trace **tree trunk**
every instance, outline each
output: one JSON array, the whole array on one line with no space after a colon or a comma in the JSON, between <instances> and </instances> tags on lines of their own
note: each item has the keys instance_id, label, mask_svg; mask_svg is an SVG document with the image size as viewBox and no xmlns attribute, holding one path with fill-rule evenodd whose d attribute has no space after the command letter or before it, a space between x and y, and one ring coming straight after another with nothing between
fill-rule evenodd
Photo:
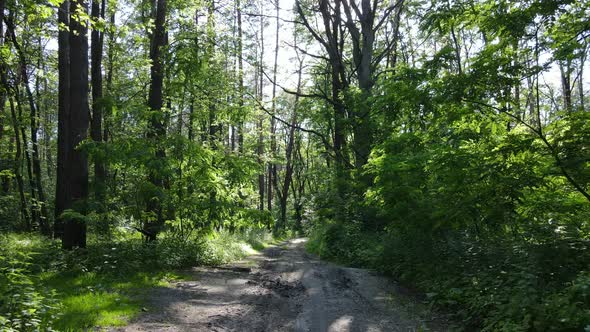
<instances>
[{"instance_id":1,"label":"tree trunk","mask_svg":"<svg viewBox=\"0 0 590 332\"><path fill-rule=\"evenodd\" d=\"M16 105L18 113L18 117L17 121L20 132L20 136L22 145L22 149L24 153L26 163L26 167L29 183L29 187L31 198L30 213L31 211L31 227L27 230L32 231L36 227L40 225L40 216L38 206L38 201L36 193L36 189L30 153L29 152L27 139L25 126L23 124L23 113L22 104L20 100L20 94L19 89L15 87L15 91Z\"/></svg>"},{"instance_id":2,"label":"tree trunk","mask_svg":"<svg viewBox=\"0 0 590 332\"><path fill-rule=\"evenodd\" d=\"M241 0L236 0L237 15L238 37L237 45L238 47L237 53L238 59L238 106L239 118L237 132L238 130L238 151L243 154L244 136L244 127L243 120L244 116L243 112L244 100L244 89L243 66L243 43L242 45L243 33L242 29Z\"/></svg>"},{"instance_id":3,"label":"tree trunk","mask_svg":"<svg viewBox=\"0 0 590 332\"><path fill-rule=\"evenodd\" d=\"M263 156L264 154L263 119L261 114L257 124L258 139L257 152L259 162L261 166L262 170L258 177L259 193L259 210L263 211L265 202L265 176ZM264 94L263 90L264 86L264 65L264 19L263 2L260 0L260 43L261 47L260 56L258 60L259 64L258 85L258 97L261 104L263 102Z\"/></svg>"},{"instance_id":4,"label":"tree trunk","mask_svg":"<svg viewBox=\"0 0 590 332\"><path fill-rule=\"evenodd\" d=\"M270 147L271 161L269 162L268 185L268 210L272 212L273 188L278 188L277 175L277 167L275 162L277 155L276 128L276 122L274 116L276 113L276 89L278 60L279 44L279 35L280 29L279 12L280 8L279 6L280 0L275 0L276 25L275 32L275 47L273 71L272 104L271 108L270 129L270 140L271 138Z\"/></svg>"},{"instance_id":5,"label":"tree trunk","mask_svg":"<svg viewBox=\"0 0 590 332\"><path fill-rule=\"evenodd\" d=\"M584 111L585 111L584 88L584 68L586 56L586 51L587 47L584 47L583 51L580 57L580 65L578 78L578 82L579 106L579 110L583 112Z\"/></svg>"},{"instance_id":6,"label":"tree trunk","mask_svg":"<svg viewBox=\"0 0 590 332\"><path fill-rule=\"evenodd\" d=\"M151 80L149 92L148 105L152 113L150 119L149 127L147 137L152 144L159 145L161 140L165 138L166 133L164 119L164 115L161 111L163 106L163 89L164 69L162 55L163 49L166 45L166 32L165 28L166 12L166 0L157 0L152 4L156 7L151 9L155 14L155 27L152 37L150 55L151 63L150 74ZM164 218L162 208L163 189L164 181L162 174L162 169L156 167L150 170L149 180L156 189L156 193L147 199L147 212L151 214L150 219L144 223L144 230L147 235L147 241L155 241L159 232L161 231L164 225ZM165 157L165 150L161 147L157 147L154 158L159 161L163 161Z\"/></svg>"},{"instance_id":7,"label":"tree trunk","mask_svg":"<svg viewBox=\"0 0 590 332\"><path fill-rule=\"evenodd\" d=\"M188 139L190 142L194 142L195 137L194 132L194 98L191 102L189 109L189 116L188 131L187 135Z\"/></svg>"},{"instance_id":8,"label":"tree trunk","mask_svg":"<svg viewBox=\"0 0 590 332\"><path fill-rule=\"evenodd\" d=\"M293 107L293 111L287 145L285 150L286 164L285 176L282 189L279 193L280 212L280 221L276 228L278 229L287 225L287 205L290 187L292 182L294 166L293 163L293 152L295 140L295 131L297 124L297 116L301 89L303 65L303 62L300 58L298 71L297 92Z\"/></svg>"},{"instance_id":9,"label":"tree trunk","mask_svg":"<svg viewBox=\"0 0 590 332\"><path fill-rule=\"evenodd\" d=\"M102 122L104 105L103 96L103 85L102 68L103 48L104 34L95 28L91 34L91 73L92 95L92 107L91 136L93 141L99 145L103 143L102 132ZM104 200L106 172L105 169L104 155L100 154L94 157L94 193L96 202L101 206ZM91 12L91 16L94 21L98 21L102 18L99 0L93 0ZM104 13L104 0L102 12ZM99 209L99 214L103 209Z\"/></svg>"},{"instance_id":10,"label":"tree trunk","mask_svg":"<svg viewBox=\"0 0 590 332\"><path fill-rule=\"evenodd\" d=\"M32 160L28 153L28 149L26 145L26 136L24 133L24 127L21 127L22 131L22 140L25 145L29 175L29 179L31 183L31 192L33 201L32 210L33 222L39 225L41 233L45 235L50 235L50 229L47 218L47 212L44 192L42 185L42 179L38 141L38 119L39 113L29 83L29 77L27 69L26 57L22 48L16 37L15 28L10 19L7 23L7 27L18 56L21 73L21 77L30 111L30 132L32 148ZM22 112L21 103L18 101L19 115ZM17 87L15 87L17 96L19 99L19 93Z\"/></svg>"},{"instance_id":11,"label":"tree trunk","mask_svg":"<svg viewBox=\"0 0 590 332\"><path fill-rule=\"evenodd\" d=\"M563 106L565 111L572 111L572 100L571 77L571 67L570 60L567 60L565 64L560 62L561 84L562 84Z\"/></svg>"},{"instance_id":12,"label":"tree trunk","mask_svg":"<svg viewBox=\"0 0 590 332\"><path fill-rule=\"evenodd\" d=\"M2 85L0 88L0 141L4 135L4 122L9 117L5 115L5 109L6 99L8 95L7 74L6 67L5 63L0 63L0 81ZM0 0L0 48L4 45L5 41L4 38L4 12L6 1L4 0ZM0 177L2 191L8 195L10 188L10 176L6 175Z\"/></svg>"},{"instance_id":13,"label":"tree trunk","mask_svg":"<svg viewBox=\"0 0 590 332\"><path fill-rule=\"evenodd\" d=\"M68 177L66 171L68 157L69 127L70 95L69 34L67 27L69 26L69 10L70 4L69 0L64 0L58 9L58 24L64 27L59 29L58 36L58 136L56 182L55 207L54 224L54 238L63 238L64 230L64 224L61 215L68 205L67 199L68 191Z\"/></svg>"},{"instance_id":14,"label":"tree trunk","mask_svg":"<svg viewBox=\"0 0 590 332\"><path fill-rule=\"evenodd\" d=\"M82 215L86 214L87 210L86 206L88 195L88 163L86 153L77 147L86 139L89 125L89 118L88 55L88 49L87 28L85 22L77 21L78 12L87 13L87 3L83 0L71 0L70 9L69 60L70 69L69 74L70 105L68 126L67 159L63 176L67 177L65 209L70 209ZM62 246L66 249L71 249L77 247L84 248L86 244L86 223L84 218L68 216L65 220Z\"/></svg>"},{"instance_id":15,"label":"tree trunk","mask_svg":"<svg viewBox=\"0 0 590 332\"><path fill-rule=\"evenodd\" d=\"M20 203L20 208L23 220L24 228L25 230L30 231L31 227L31 220L27 210L27 204L24 189L24 183L21 171L22 167L22 150L19 132L19 127L18 123L17 116L14 104L13 99L9 99L11 114L14 133L16 150L14 158L14 170L17 187L19 193ZM4 80L3 83L7 83Z\"/></svg>"},{"instance_id":16,"label":"tree trunk","mask_svg":"<svg viewBox=\"0 0 590 332\"><path fill-rule=\"evenodd\" d=\"M387 68L392 69L396 67L398 59L398 55L399 33L401 18L402 13L405 0L399 0L398 5L394 14L393 19L392 26L393 24L392 31L392 38L393 38L391 50L388 55Z\"/></svg>"}]
</instances>

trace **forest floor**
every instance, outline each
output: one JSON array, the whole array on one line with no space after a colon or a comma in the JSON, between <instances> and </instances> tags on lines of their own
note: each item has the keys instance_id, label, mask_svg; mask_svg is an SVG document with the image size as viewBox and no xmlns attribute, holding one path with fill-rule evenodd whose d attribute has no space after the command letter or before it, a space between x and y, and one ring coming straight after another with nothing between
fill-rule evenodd
<instances>
[{"instance_id":1,"label":"forest floor","mask_svg":"<svg viewBox=\"0 0 590 332\"><path fill-rule=\"evenodd\" d=\"M323 261L305 252L305 239L295 239L267 248L259 254L233 264L214 268L198 267L188 272L185 280L172 283L167 287L154 288L148 296L148 307L126 327L113 329L112 331L336 331L430 331L447 330L444 320L432 313L421 303L420 299L392 281L367 270L343 267Z\"/></svg>"}]
</instances>

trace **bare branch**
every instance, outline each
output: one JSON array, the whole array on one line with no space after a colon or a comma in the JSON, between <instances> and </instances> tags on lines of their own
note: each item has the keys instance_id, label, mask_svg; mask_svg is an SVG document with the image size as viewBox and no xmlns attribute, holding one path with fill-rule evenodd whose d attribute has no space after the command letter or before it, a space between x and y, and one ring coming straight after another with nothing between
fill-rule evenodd
<instances>
[{"instance_id":1,"label":"bare branch","mask_svg":"<svg viewBox=\"0 0 590 332\"><path fill-rule=\"evenodd\" d=\"M256 13L251 13L243 12L242 14L249 17L260 17L267 18L275 20L277 19L277 16L275 15L271 15ZM294 20L290 20L279 17L278 19L282 22L289 23L302 24L304 23Z\"/></svg>"},{"instance_id":2,"label":"bare branch","mask_svg":"<svg viewBox=\"0 0 590 332\"><path fill-rule=\"evenodd\" d=\"M295 91L286 88L280 85L267 74L266 71L262 70L263 75L273 84L277 86L282 89L285 93L302 97L313 98L319 98L324 100L334 105L335 104L333 100L326 95L318 94L308 94Z\"/></svg>"},{"instance_id":3,"label":"bare branch","mask_svg":"<svg viewBox=\"0 0 590 332\"><path fill-rule=\"evenodd\" d=\"M261 101L252 94L248 93L249 96L254 100L255 100L261 110L274 119L289 127L311 134L316 135L322 142L328 151L334 150L332 146L324 135L316 130L304 128L298 125L289 123L289 122L275 115L263 105Z\"/></svg>"},{"instance_id":4,"label":"bare branch","mask_svg":"<svg viewBox=\"0 0 590 332\"><path fill-rule=\"evenodd\" d=\"M388 18L393 10L397 7L403 5L404 0L398 0L398 1L391 5L387 8L385 10L383 16L375 26L374 28L374 32L378 31Z\"/></svg>"},{"instance_id":5,"label":"bare branch","mask_svg":"<svg viewBox=\"0 0 590 332\"><path fill-rule=\"evenodd\" d=\"M327 57L320 55L310 53L306 50L296 45L294 45L288 42L282 42L286 45L291 47L304 54L305 55L311 56L312 58L321 59L319 60L329 61L329 59Z\"/></svg>"},{"instance_id":6,"label":"bare branch","mask_svg":"<svg viewBox=\"0 0 590 332\"><path fill-rule=\"evenodd\" d=\"M297 11L299 15L303 21L303 24L316 40L326 48L330 48L329 47L327 43L313 28L309 23L304 13L300 3L300 0L295 0Z\"/></svg>"}]
</instances>

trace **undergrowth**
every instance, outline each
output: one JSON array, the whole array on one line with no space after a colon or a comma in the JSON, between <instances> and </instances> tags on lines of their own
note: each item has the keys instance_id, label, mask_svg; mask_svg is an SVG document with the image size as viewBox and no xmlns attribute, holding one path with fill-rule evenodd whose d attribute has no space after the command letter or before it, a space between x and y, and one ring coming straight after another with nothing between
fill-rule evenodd
<instances>
[{"instance_id":1,"label":"undergrowth","mask_svg":"<svg viewBox=\"0 0 590 332\"><path fill-rule=\"evenodd\" d=\"M128 234L116 240L104 241L96 239L90 241L87 248L68 251L61 250L57 241L30 234L10 234L0 236L0 331L76 331L98 327L123 326L146 307L146 289L166 286L169 281L183 278L183 269L199 265L218 265L242 258L263 248L272 241L272 235L262 230L249 230L235 233L223 231L197 235L184 239L166 233L156 243L145 243L135 234Z\"/></svg>"},{"instance_id":2,"label":"undergrowth","mask_svg":"<svg viewBox=\"0 0 590 332\"><path fill-rule=\"evenodd\" d=\"M499 239L485 242L466 239L454 234L384 233L364 232L352 223L344 225L331 222L317 225L310 233L307 249L325 258L350 265L371 268L394 277L406 285L416 288L425 294L427 303L434 307L453 313L465 331L479 330L488 331L590 331L590 255L587 241L566 239L530 244Z\"/></svg>"}]
</instances>

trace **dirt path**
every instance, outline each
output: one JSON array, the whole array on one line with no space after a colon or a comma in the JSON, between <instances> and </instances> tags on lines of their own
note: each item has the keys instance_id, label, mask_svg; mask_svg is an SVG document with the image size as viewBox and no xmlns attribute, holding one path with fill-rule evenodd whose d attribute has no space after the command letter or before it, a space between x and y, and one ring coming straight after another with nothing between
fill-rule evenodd
<instances>
[{"instance_id":1,"label":"dirt path","mask_svg":"<svg viewBox=\"0 0 590 332\"><path fill-rule=\"evenodd\" d=\"M390 281L362 269L346 268L318 260L304 251L304 240L298 238L267 249L260 255L250 257L247 261L220 268L194 268L194 280L178 282L169 287L157 288L150 297L151 309L126 327L115 331L316 331L409 331L442 330L428 325L409 310L407 299L402 306L399 301L390 298L399 298L399 289Z\"/></svg>"}]
</instances>

